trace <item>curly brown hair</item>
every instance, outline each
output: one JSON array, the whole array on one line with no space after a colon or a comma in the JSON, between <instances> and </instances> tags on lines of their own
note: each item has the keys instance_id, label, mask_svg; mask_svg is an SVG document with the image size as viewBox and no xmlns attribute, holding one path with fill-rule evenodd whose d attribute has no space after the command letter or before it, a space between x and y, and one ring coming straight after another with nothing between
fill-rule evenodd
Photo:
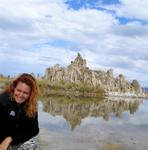
<instances>
[{"instance_id":1,"label":"curly brown hair","mask_svg":"<svg viewBox=\"0 0 148 150\"><path fill-rule=\"evenodd\" d=\"M18 77L6 88L6 92L10 93L10 94L12 98L13 101L14 99L13 95L14 91L14 90L18 83L21 82L25 83L27 85L31 88L31 92L29 98L25 103L26 115L30 118L34 117L37 112L37 106L39 93L39 89L35 78L30 74L26 73L21 74L19 77Z\"/></svg>"}]
</instances>

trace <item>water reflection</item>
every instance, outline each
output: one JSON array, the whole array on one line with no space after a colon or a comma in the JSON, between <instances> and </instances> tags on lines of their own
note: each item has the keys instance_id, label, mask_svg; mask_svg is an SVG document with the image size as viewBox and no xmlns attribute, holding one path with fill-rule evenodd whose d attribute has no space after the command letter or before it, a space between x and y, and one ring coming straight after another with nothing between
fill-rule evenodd
<instances>
[{"instance_id":1,"label":"water reflection","mask_svg":"<svg viewBox=\"0 0 148 150\"><path fill-rule=\"evenodd\" d=\"M59 115L63 116L70 125L72 130L76 128L75 127L81 124L82 120L83 119L87 117L102 117L104 120L109 121L110 117L113 117L113 115L117 117L121 117L124 112L129 112L127 113L133 114L137 111L140 105L143 101L138 99L119 99L119 97L117 101L114 99L103 99L97 100L99 99L77 98L55 97L48 97L43 100L43 111L48 112L49 114L54 116Z\"/></svg>"}]
</instances>

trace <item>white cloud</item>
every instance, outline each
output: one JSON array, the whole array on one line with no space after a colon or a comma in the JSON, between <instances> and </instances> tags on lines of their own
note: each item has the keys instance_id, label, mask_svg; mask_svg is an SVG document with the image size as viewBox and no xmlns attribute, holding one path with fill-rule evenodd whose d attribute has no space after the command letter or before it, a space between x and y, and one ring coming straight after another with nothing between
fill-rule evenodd
<instances>
[{"instance_id":1,"label":"white cloud","mask_svg":"<svg viewBox=\"0 0 148 150\"><path fill-rule=\"evenodd\" d=\"M126 17L129 18L144 19L148 19L148 1L146 0L129 0L131 1L127 0L120 0L121 4L122 4L121 7L120 6L117 10L117 14L120 16Z\"/></svg>"},{"instance_id":2,"label":"white cloud","mask_svg":"<svg viewBox=\"0 0 148 150\"><path fill-rule=\"evenodd\" d=\"M136 19L147 20L148 18L148 13L147 8L148 10L148 4L147 0L141 0L143 1L139 0L119 0L120 4L104 5L100 3L99 2L98 6L106 9L112 11L114 11L118 17L124 17L128 19Z\"/></svg>"}]
</instances>

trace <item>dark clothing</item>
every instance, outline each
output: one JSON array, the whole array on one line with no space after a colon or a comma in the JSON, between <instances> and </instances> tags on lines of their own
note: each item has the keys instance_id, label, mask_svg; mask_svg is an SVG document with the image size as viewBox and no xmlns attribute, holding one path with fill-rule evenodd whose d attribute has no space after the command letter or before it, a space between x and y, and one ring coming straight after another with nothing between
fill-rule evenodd
<instances>
[{"instance_id":1,"label":"dark clothing","mask_svg":"<svg viewBox=\"0 0 148 150\"><path fill-rule=\"evenodd\" d=\"M11 100L10 96L8 93L4 93L0 95L0 144L6 137L10 136L12 137L12 141L11 143L12 145L16 145L24 142L37 135L39 131L38 120L38 115L36 114L37 115L33 118L31 118L27 117L25 111L23 102L22 104L15 103L17 102Z\"/></svg>"}]
</instances>

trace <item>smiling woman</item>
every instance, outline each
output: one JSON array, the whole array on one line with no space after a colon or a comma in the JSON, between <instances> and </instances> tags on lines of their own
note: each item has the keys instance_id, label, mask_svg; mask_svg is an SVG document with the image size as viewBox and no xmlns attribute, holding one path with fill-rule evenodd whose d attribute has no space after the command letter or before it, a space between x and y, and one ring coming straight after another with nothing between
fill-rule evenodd
<instances>
[{"instance_id":1,"label":"smiling woman","mask_svg":"<svg viewBox=\"0 0 148 150\"><path fill-rule=\"evenodd\" d=\"M35 78L29 74L23 73L25 74L22 74L12 82L0 96L0 120L2 120L0 124L0 150L11 150L20 149L18 150L25 149L30 149L34 150L38 148L37 143L34 142L35 137L38 133L39 131L38 120L37 103L38 91L38 87Z\"/></svg>"}]
</instances>

